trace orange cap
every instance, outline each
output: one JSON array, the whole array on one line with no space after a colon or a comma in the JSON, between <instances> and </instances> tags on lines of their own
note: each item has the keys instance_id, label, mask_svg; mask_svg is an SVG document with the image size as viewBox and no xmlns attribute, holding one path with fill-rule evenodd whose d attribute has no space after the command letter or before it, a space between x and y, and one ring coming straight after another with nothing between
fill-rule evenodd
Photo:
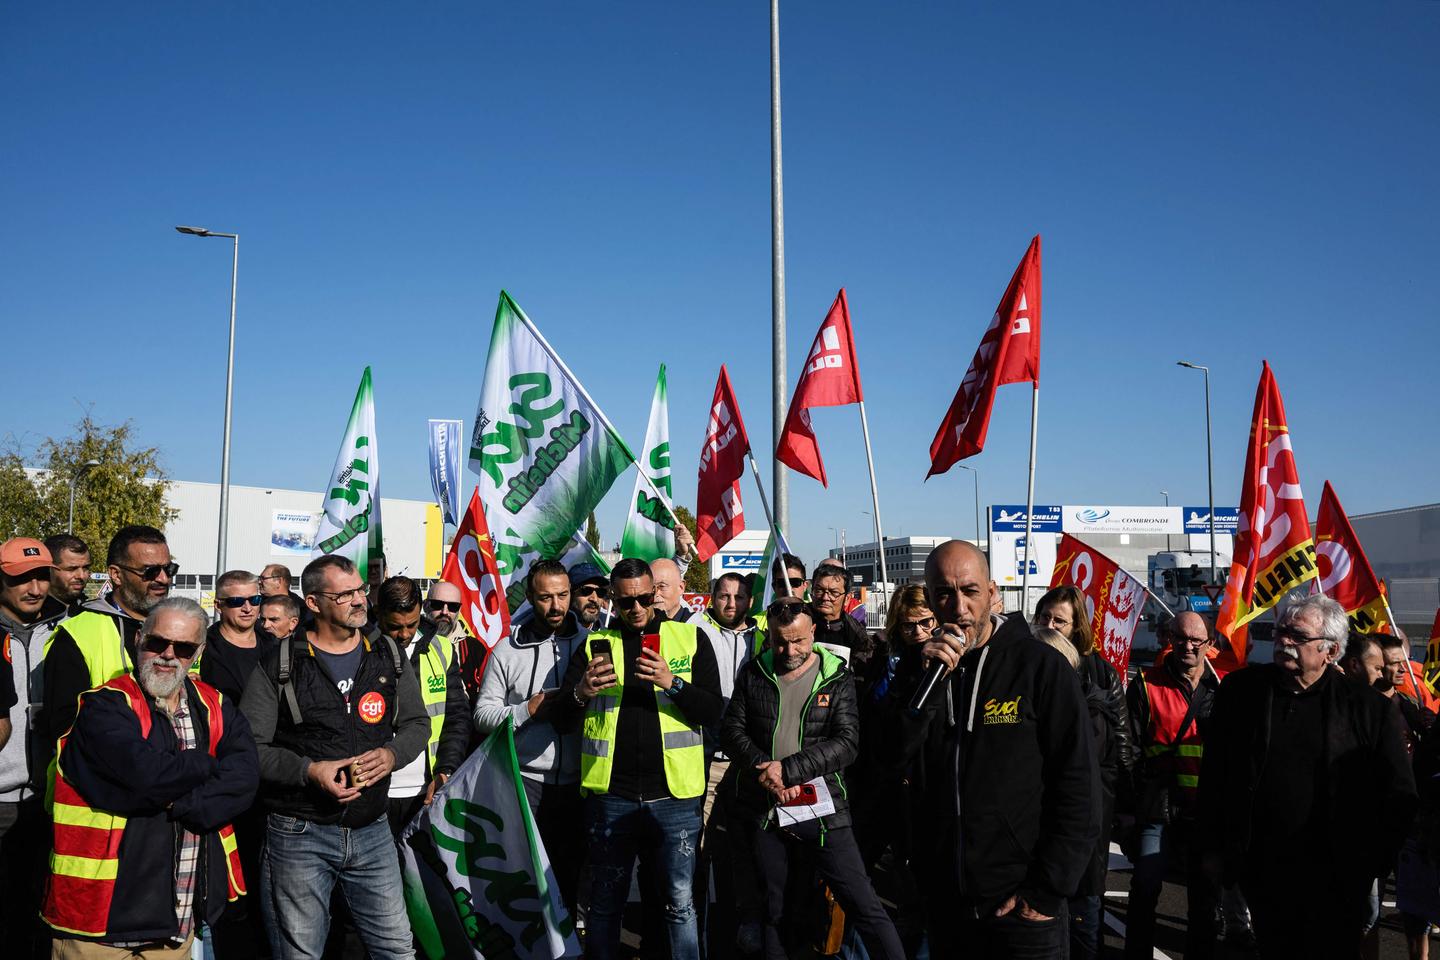
<instances>
[{"instance_id":1,"label":"orange cap","mask_svg":"<svg viewBox=\"0 0 1440 960\"><path fill-rule=\"evenodd\" d=\"M0 571L9 576L17 576L42 567L53 568L53 559L47 547L41 541L31 538L17 537L0 544Z\"/></svg>"}]
</instances>

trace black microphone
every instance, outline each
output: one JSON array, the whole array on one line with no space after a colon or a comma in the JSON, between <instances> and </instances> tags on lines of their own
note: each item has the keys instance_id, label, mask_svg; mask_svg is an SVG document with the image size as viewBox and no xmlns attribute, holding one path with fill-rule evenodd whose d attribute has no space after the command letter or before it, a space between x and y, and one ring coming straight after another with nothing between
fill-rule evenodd
<instances>
[{"instance_id":1,"label":"black microphone","mask_svg":"<svg viewBox=\"0 0 1440 960\"><path fill-rule=\"evenodd\" d=\"M947 674L947 667L943 660L935 658L931 662L921 683L910 700L907 710L912 717L918 716L924 709L927 701L932 692L940 681ZM943 628L938 625L931 635L931 640L939 638L942 634Z\"/></svg>"}]
</instances>

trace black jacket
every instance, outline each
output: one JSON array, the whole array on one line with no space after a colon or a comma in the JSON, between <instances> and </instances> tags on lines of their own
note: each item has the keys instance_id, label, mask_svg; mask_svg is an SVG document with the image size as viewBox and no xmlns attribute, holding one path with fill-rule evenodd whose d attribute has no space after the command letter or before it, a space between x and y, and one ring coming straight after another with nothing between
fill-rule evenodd
<instances>
[{"instance_id":1,"label":"black jacket","mask_svg":"<svg viewBox=\"0 0 1440 960\"><path fill-rule=\"evenodd\" d=\"M250 675L265 652L275 641L264 631L256 626L256 645L252 648L239 647L226 640L221 632L221 624L217 621L207 629L205 648L200 656L199 671L201 679L214 686L227 696L239 703Z\"/></svg>"},{"instance_id":2,"label":"black jacket","mask_svg":"<svg viewBox=\"0 0 1440 960\"><path fill-rule=\"evenodd\" d=\"M975 910L988 910L1017 892L1036 909L1052 917L1079 885L1099 835L1100 789L1087 706L1077 674L1057 651L1033 639L1022 618L1002 619L985 645L966 654L950 677L935 689L918 717L901 707L892 711L893 763L899 771L914 761L919 790L917 830L929 830L934 840L916 851L922 882L967 899ZM896 704L907 704L925 672L916 647L904 654L890 692Z\"/></svg>"},{"instance_id":3,"label":"black jacket","mask_svg":"<svg viewBox=\"0 0 1440 960\"><path fill-rule=\"evenodd\" d=\"M1324 794L1317 804L1325 822L1336 827L1314 837L1316 860L1358 879L1382 875L1394 861L1417 808L1416 785L1394 715L1396 704L1371 687L1332 671L1319 680L1326 727L1321 733L1325 758L1313 781ZM1199 793L1201 833L1208 847L1222 854L1227 877L1234 880L1255 867L1248 856L1253 840L1253 811L1268 752L1274 698L1289 693L1280 689L1282 672L1275 664L1260 664L1233 671L1221 681L1206 734ZM1351 821L1362 810L1367 829L1340 828Z\"/></svg>"},{"instance_id":4,"label":"black jacket","mask_svg":"<svg viewBox=\"0 0 1440 960\"><path fill-rule=\"evenodd\" d=\"M838 620L825 622L817 622L815 639L816 643L824 643L847 649L849 653L841 653L842 658L846 658L851 671L858 676L863 675L865 666L869 661L875 646L864 627L856 618L847 613L842 613Z\"/></svg>"},{"instance_id":5,"label":"black jacket","mask_svg":"<svg viewBox=\"0 0 1440 960\"><path fill-rule=\"evenodd\" d=\"M59 761L65 778L91 807L127 817L105 939L112 942L160 940L176 935L174 868L178 824L202 837L194 904L195 919L215 925L227 903L227 869L218 830L252 806L259 777L256 749L247 720L230 698L221 699L222 729L214 757L208 753L209 728L206 709L191 682L184 684L197 749L180 750L171 721L153 707L149 736L142 739L138 718L123 694L106 687L83 695ZM259 876L244 878L251 891L258 890Z\"/></svg>"},{"instance_id":6,"label":"black jacket","mask_svg":"<svg viewBox=\"0 0 1440 960\"><path fill-rule=\"evenodd\" d=\"M357 827L369 825L386 814L389 776L366 785L356 799L343 805L307 780L310 762L349 758L379 747L389 747L395 755L394 770L404 767L424 750L429 737L429 723L420 694L416 670L406 661L398 670L387 643L361 638L364 649L347 702L312 651L305 634L297 632L291 643L291 680L301 713L301 722L297 727L279 691L279 658L284 645L279 642L269 649L248 681L242 704L253 730L260 758L262 803L266 811L318 823ZM375 721L361 715L360 704L373 693L385 705Z\"/></svg>"},{"instance_id":7,"label":"black jacket","mask_svg":"<svg viewBox=\"0 0 1440 960\"><path fill-rule=\"evenodd\" d=\"M1097 652L1080 657L1080 671L1083 687L1087 684L1096 692L1099 715L1104 718L1107 733L1104 743L1104 750L1097 755L1102 783L1102 788L1108 799L1114 800L1120 784L1131 776L1136 760L1131 735L1131 726L1126 696L1126 689L1116 669Z\"/></svg>"},{"instance_id":8,"label":"black jacket","mask_svg":"<svg viewBox=\"0 0 1440 960\"><path fill-rule=\"evenodd\" d=\"M839 658L825 649L815 648L822 661L803 716L800 752L781 760L784 785L793 786L823 776L837 810L821 818L826 829L849 826L851 821L843 772L857 757L859 741L858 710L852 674ZM742 667L722 724L720 741L739 772L736 800L741 811L764 822L775 804L773 796L759 784L756 766L772 759L771 748L779 720L780 692L773 665L773 651L768 650Z\"/></svg>"},{"instance_id":9,"label":"black jacket","mask_svg":"<svg viewBox=\"0 0 1440 960\"><path fill-rule=\"evenodd\" d=\"M42 677L44 707L37 722L43 755L41 769L48 764L58 740L70 727L74 720L78 695L92 686L88 666L64 621L56 629L44 658ZM112 617L131 661L135 661L135 639L142 622L119 610L110 597L93 599L83 606L82 612Z\"/></svg>"}]
</instances>

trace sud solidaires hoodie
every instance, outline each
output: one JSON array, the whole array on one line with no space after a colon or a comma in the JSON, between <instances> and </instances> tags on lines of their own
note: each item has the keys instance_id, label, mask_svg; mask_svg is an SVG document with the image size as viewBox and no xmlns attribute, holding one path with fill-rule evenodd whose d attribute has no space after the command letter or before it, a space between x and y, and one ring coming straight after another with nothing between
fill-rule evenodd
<instances>
[{"instance_id":1,"label":"sud solidaires hoodie","mask_svg":"<svg viewBox=\"0 0 1440 960\"><path fill-rule=\"evenodd\" d=\"M589 631L580 625L573 612L568 614L556 632L551 634L542 620L530 619L495 646L486 665L473 716L480 732L487 735L502 724L506 716L512 717L516 751L522 776L549 784L573 784L579 781L579 730L560 734L547 717L549 703L532 717L528 713L528 700L537 692L559 689L572 654L585 642Z\"/></svg>"},{"instance_id":2,"label":"sud solidaires hoodie","mask_svg":"<svg viewBox=\"0 0 1440 960\"><path fill-rule=\"evenodd\" d=\"M1022 618L997 618L989 642L962 657L961 665L934 689L922 713L912 717L905 708L924 671L916 651L902 661L891 691L898 761L903 769L916 760L921 791L919 831L933 830L930 856L922 857L922 883L939 882L954 887L982 914L1015 893L1037 910L1054 917L1064 898L1074 895L1098 840L1100 815L1099 778L1086 702L1077 674L1057 651L1032 638ZM938 871L953 871L947 879Z\"/></svg>"}]
</instances>

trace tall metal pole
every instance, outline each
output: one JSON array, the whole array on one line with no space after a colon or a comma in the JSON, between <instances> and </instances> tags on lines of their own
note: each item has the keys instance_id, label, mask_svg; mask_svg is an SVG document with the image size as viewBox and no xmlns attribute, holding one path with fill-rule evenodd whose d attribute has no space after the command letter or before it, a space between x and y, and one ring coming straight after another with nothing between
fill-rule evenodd
<instances>
[{"instance_id":1,"label":"tall metal pole","mask_svg":"<svg viewBox=\"0 0 1440 960\"><path fill-rule=\"evenodd\" d=\"M877 486L873 462L873 456L868 428L868 421L864 401L860 400L858 404L866 453L872 496L874 526L879 554L879 566L881 577L881 598L878 611L883 614L887 610L889 584Z\"/></svg>"},{"instance_id":2,"label":"tall metal pole","mask_svg":"<svg viewBox=\"0 0 1440 960\"><path fill-rule=\"evenodd\" d=\"M780 66L779 53L779 0L771 0L770 30L771 38L772 248L772 324L773 438L776 442L783 432L786 400L786 332L784 254L783 171L781 136ZM776 520L782 529L788 527L788 478L783 464L772 456Z\"/></svg>"},{"instance_id":3,"label":"tall metal pole","mask_svg":"<svg viewBox=\"0 0 1440 960\"><path fill-rule=\"evenodd\" d=\"M962 464L956 464L959 468L972 472L974 479L975 507L975 540L977 548L979 548L981 527L980 524L980 499L978 481L978 469Z\"/></svg>"},{"instance_id":4,"label":"tall metal pole","mask_svg":"<svg viewBox=\"0 0 1440 960\"><path fill-rule=\"evenodd\" d=\"M1203 367L1206 413L1207 453L1207 479L1209 502L1210 568L1210 580L1213 585L1216 580L1216 540L1215 527L1216 523L1213 487L1213 464L1209 375L1209 367Z\"/></svg>"},{"instance_id":5,"label":"tall metal pole","mask_svg":"<svg viewBox=\"0 0 1440 960\"><path fill-rule=\"evenodd\" d=\"M232 279L224 418L216 571L217 579L225 570L228 530L228 510L232 411L233 367L235 340L237 279L238 275L238 234L230 236L233 242Z\"/></svg>"},{"instance_id":6,"label":"tall metal pole","mask_svg":"<svg viewBox=\"0 0 1440 960\"><path fill-rule=\"evenodd\" d=\"M75 497L77 477L73 472L69 484L69 514L67 526L67 534L73 536Z\"/></svg>"},{"instance_id":7,"label":"tall metal pole","mask_svg":"<svg viewBox=\"0 0 1440 960\"><path fill-rule=\"evenodd\" d=\"M1030 455L1027 489L1025 544L1022 577L1022 592L1020 612L1023 618L1029 619L1028 594L1031 559L1034 554L1033 539L1034 479L1035 472L1038 428L1038 380L1032 389L1032 411Z\"/></svg>"}]
</instances>

